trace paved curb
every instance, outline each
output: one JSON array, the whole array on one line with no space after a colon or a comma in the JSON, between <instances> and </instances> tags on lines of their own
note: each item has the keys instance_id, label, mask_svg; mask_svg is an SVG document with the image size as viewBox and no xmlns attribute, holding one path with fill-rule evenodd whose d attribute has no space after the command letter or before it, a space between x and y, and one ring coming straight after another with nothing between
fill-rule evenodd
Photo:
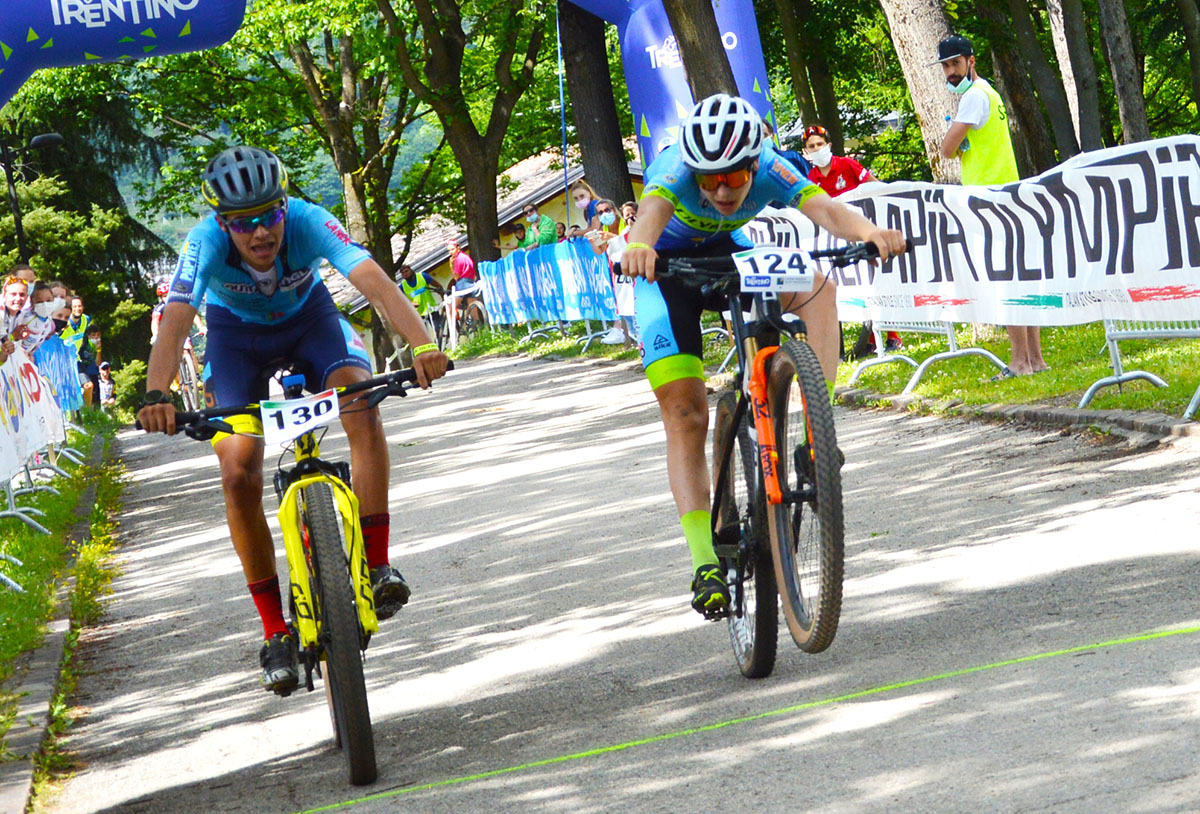
<instances>
[{"instance_id":1,"label":"paved curb","mask_svg":"<svg viewBox=\"0 0 1200 814\"><path fill-rule=\"evenodd\" d=\"M1124 435L1138 435L1158 439L1173 437L1200 437L1200 423L1149 411L1093 410L1045 405L1010 405L1004 404L968 405L958 400L936 401L913 395L888 395L862 389L837 387L834 394L846 406L887 408L904 411L926 411L963 417L1016 422L1039 426L1072 429L1097 427Z\"/></svg>"},{"instance_id":2,"label":"paved curb","mask_svg":"<svg viewBox=\"0 0 1200 814\"><path fill-rule=\"evenodd\" d=\"M8 752L7 759L0 764L0 814L20 814L27 809L32 791L33 773L33 760L45 739L50 722L50 705L58 687L67 634L71 618L70 592L74 585L74 576L67 579L57 590L57 605L55 615L39 648L26 656L5 685L3 690L18 696L16 714L13 725L4 736L4 744ZM90 537L89 513L95 501L95 485L93 481L82 495L76 509L77 522L67 531L68 539L74 539L82 546ZM104 447L104 437L94 436L89 461L92 467L99 463Z\"/></svg>"}]
</instances>

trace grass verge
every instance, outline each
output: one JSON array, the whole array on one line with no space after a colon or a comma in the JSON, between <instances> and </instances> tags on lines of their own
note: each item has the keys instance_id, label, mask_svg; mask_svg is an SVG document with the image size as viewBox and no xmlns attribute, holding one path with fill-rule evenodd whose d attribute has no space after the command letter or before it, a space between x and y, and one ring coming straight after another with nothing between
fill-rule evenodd
<instances>
[{"instance_id":1,"label":"grass verge","mask_svg":"<svg viewBox=\"0 0 1200 814\"><path fill-rule=\"evenodd\" d=\"M55 610L57 588L69 574L76 576L71 599L74 612L59 698L53 702L57 711L74 686L71 651L80 624L92 624L99 618L101 597L106 593L114 573L111 558L114 524L121 491L121 473L118 467L108 464L75 466L60 460L62 467L72 469L68 478L58 477L47 483L60 493L39 492L19 497L18 504L43 509L45 516L36 518L52 532L46 536L9 517L0 521L4 551L22 561L21 567L4 562L4 573L24 586L24 593L0 588L0 616L5 622L0 628L0 681L11 677L22 655L39 646ZM76 509L89 486L96 485L95 500L89 516L90 534L82 545L70 533L78 521ZM0 696L0 755L7 756L2 739L12 722L17 700L10 695ZM80 418L88 432L110 437L118 425L103 415L88 413ZM90 436L74 435L68 440L77 449L90 449ZM55 726L64 726L57 715Z\"/></svg>"},{"instance_id":2,"label":"grass verge","mask_svg":"<svg viewBox=\"0 0 1200 814\"><path fill-rule=\"evenodd\" d=\"M917 395L935 401L959 400L967 404L1040 404L1075 407L1093 381L1113 373L1101 323L1041 329L1043 357L1051 369L1031 375L991 382L998 369L986 360L975 356L942 361L931 366L913 392ZM1101 410L1147 410L1180 417L1200 382L1200 340L1137 340L1119 343L1124 369L1150 371L1167 381L1168 387L1158 389L1144 380L1099 390L1087 408ZM866 370L854 385L881 394L899 394L915 369L902 362L874 366ZM935 353L946 351L945 339L931 335L903 333L903 352L919 364ZM1009 347L1002 328L996 332L1000 338L973 343L970 325L961 325L956 335L959 347L984 347L1006 362L1009 357ZM845 385L854 369L854 363L846 362L839 367L838 382ZM852 347L858 331L858 325L846 325L846 347Z\"/></svg>"}]
</instances>

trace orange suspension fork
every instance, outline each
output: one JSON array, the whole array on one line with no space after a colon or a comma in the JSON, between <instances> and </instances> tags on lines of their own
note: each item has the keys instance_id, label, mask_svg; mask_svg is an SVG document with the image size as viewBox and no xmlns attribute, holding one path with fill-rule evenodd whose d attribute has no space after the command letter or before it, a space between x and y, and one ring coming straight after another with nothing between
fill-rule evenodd
<instances>
[{"instance_id":1,"label":"orange suspension fork","mask_svg":"<svg viewBox=\"0 0 1200 814\"><path fill-rule=\"evenodd\" d=\"M759 449L760 461L766 495L768 504L777 505L782 502L782 492L778 477L778 462L779 458L768 397L766 363L777 350L778 345L760 349L754 356L748 387L750 393Z\"/></svg>"}]
</instances>

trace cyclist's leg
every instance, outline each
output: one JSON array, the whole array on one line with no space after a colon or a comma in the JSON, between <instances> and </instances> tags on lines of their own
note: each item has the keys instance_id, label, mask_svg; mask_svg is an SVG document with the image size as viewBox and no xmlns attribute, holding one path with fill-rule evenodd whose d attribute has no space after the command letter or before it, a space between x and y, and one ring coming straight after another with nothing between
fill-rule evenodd
<instances>
[{"instance_id":1,"label":"cyclist's leg","mask_svg":"<svg viewBox=\"0 0 1200 814\"><path fill-rule=\"evenodd\" d=\"M643 364L659 405L666 435L668 478L686 540L692 556L694 607L701 612L710 613L729 606L729 595L713 547L711 528L709 471L705 446L708 426L708 409L702 360L699 319L702 303L699 298L668 279L652 284L640 279L636 283L637 326L643 343Z\"/></svg>"},{"instance_id":2,"label":"cyclist's leg","mask_svg":"<svg viewBox=\"0 0 1200 814\"><path fill-rule=\"evenodd\" d=\"M263 443L260 436L218 434L212 441L220 466L231 540L241 562L248 587L263 623L266 639L286 632L276 567L275 550L263 507ZM243 404L259 398L258 372L265 359L258 354L272 354L271 341L278 331L275 326L252 326L211 306L209 312L216 328L211 335L205 373L206 402L213 406ZM261 423L245 415L226 419L238 429L261 434Z\"/></svg>"},{"instance_id":3,"label":"cyclist's leg","mask_svg":"<svg viewBox=\"0 0 1200 814\"><path fill-rule=\"evenodd\" d=\"M808 343L816 354L831 395L834 381L836 380L840 341L840 331L836 308L836 284L832 278L820 279L820 271L812 292L794 292L782 295L781 302L784 309L800 316L806 324Z\"/></svg>"},{"instance_id":4,"label":"cyclist's leg","mask_svg":"<svg viewBox=\"0 0 1200 814\"><path fill-rule=\"evenodd\" d=\"M390 518L388 511L388 493L390 461L378 408L367 410L355 405L341 413L341 421L348 438L351 454L352 488L359 502L360 525L375 595L376 613L380 619L388 618L406 603L411 591L398 571L391 567L389 554ZM311 365L310 389L343 386L370 378L372 369L367 349L348 322L338 313L330 300L327 306L310 315L310 327L296 351L299 357Z\"/></svg>"}]
</instances>

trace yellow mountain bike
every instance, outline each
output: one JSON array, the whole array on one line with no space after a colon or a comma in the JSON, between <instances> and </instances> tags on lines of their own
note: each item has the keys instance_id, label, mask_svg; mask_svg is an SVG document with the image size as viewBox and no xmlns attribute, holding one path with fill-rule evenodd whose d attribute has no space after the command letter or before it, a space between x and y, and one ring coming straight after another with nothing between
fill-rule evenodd
<instances>
[{"instance_id":1,"label":"yellow mountain bike","mask_svg":"<svg viewBox=\"0 0 1200 814\"><path fill-rule=\"evenodd\" d=\"M390 395L404 396L416 378L411 368L309 396L303 397L304 375L283 375L284 400L177 413L176 425L191 438L208 441L218 432L234 433L238 430L222 419L243 415L261 417L266 443L285 443L294 455L294 466L277 468L273 485L280 502L278 513L290 575L290 610L308 691L314 691L314 674L323 680L337 747L346 755L350 783L361 786L377 779L374 744L363 671L363 653L378 628L357 500L350 488L350 464L321 459L317 434L346 408L372 409ZM354 394L359 396L339 406L340 398Z\"/></svg>"}]
</instances>

